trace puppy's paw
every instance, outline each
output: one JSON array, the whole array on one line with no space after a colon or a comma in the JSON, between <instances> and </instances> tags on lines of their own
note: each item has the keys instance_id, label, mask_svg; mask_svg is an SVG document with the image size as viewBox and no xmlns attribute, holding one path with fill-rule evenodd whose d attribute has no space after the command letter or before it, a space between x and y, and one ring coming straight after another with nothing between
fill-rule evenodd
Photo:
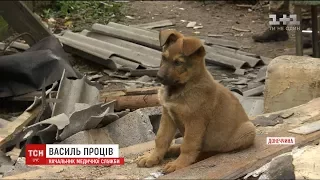
<instances>
[{"instance_id":1,"label":"puppy's paw","mask_svg":"<svg viewBox=\"0 0 320 180\"><path fill-rule=\"evenodd\" d=\"M163 170L163 173L167 174L175 171L182 168L186 167L187 165L182 164L178 162L176 160L172 162L170 162L167 164L165 166Z\"/></svg>"},{"instance_id":2,"label":"puppy's paw","mask_svg":"<svg viewBox=\"0 0 320 180\"><path fill-rule=\"evenodd\" d=\"M153 154L147 154L137 159L137 166L140 167L148 167L148 168L153 166L159 164L161 160L160 159L159 157Z\"/></svg>"}]
</instances>

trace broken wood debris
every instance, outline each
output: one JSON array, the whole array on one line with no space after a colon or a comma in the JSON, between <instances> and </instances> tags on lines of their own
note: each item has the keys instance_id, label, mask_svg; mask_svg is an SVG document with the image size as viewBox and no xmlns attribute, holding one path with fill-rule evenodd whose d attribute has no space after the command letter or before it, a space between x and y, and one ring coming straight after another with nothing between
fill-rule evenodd
<instances>
[{"instance_id":1,"label":"broken wood debris","mask_svg":"<svg viewBox=\"0 0 320 180\"><path fill-rule=\"evenodd\" d=\"M240 32L250 32L252 30L238 28L233 26L232 25L232 29Z\"/></svg>"},{"instance_id":2,"label":"broken wood debris","mask_svg":"<svg viewBox=\"0 0 320 180\"><path fill-rule=\"evenodd\" d=\"M5 127L0 129L0 147L1 147L6 143L14 138L14 136L24 129L29 123L37 117L39 112L40 112L41 107L39 106L37 106L37 107L30 111L26 111L24 112L12 122L8 123Z\"/></svg>"},{"instance_id":3,"label":"broken wood debris","mask_svg":"<svg viewBox=\"0 0 320 180\"><path fill-rule=\"evenodd\" d=\"M208 37L214 37L219 38L224 36L225 35L215 34L208 34Z\"/></svg>"},{"instance_id":4,"label":"broken wood debris","mask_svg":"<svg viewBox=\"0 0 320 180\"><path fill-rule=\"evenodd\" d=\"M124 110L127 109L137 109L147 107L152 107L159 106L160 104L158 100L158 95L156 94L153 94L149 95L140 95L128 96L110 97L106 97L104 100L104 102L108 102L116 100L115 105L115 110L118 111Z\"/></svg>"},{"instance_id":5,"label":"broken wood debris","mask_svg":"<svg viewBox=\"0 0 320 180\"><path fill-rule=\"evenodd\" d=\"M312 133L320 130L320 121L316 121L316 122L309 123L296 128L291 130L288 130L288 132L299 134L303 134L304 135Z\"/></svg>"}]
</instances>

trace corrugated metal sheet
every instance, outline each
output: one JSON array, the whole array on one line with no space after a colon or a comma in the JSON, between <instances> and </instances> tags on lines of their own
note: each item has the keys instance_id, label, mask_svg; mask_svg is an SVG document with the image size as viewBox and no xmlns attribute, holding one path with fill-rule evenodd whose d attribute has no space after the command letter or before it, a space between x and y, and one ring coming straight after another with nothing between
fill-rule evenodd
<instances>
[{"instance_id":1,"label":"corrugated metal sheet","mask_svg":"<svg viewBox=\"0 0 320 180\"><path fill-rule=\"evenodd\" d=\"M160 65L160 57L156 58L147 54L144 54L125 47L118 46L114 44L106 42L92 38L84 36L80 34L74 33L68 31L61 37L59 37L63 44L73 47L102 58L109 58L114 55L115 56L121 57L127 59L128 59L128 61L132 60L133 62L140 63L147 67L159 67ZM121 62L115 62L119 64Z\"/></svg>"},{"instance_id":2,"label":"corrugated metal sheet","mask_svg":"<svg viewBox=\"0 0 320 180\"><path fill-rule=\"evenodd\" d=\"M86 80L86 76L85 75L82 79L76 80L70 80L65 77L65 73L63 73L63 74L57 94L56 99L59 99L60 101L59 103L55 103L53 107L52 116L55 116L60 114L63 113L69 116L75 109L75 104L78 103L85 103L90 105L94 105L98 103L100 97L100 93L98 88L89 84L88 85L88 80Z\"/></svg>"},{"instance_id":3,"label":"corrugated metal sheet","mask_svg":"<svg viewBox=\"0 0 320 180\"><path fill-rule=\"evenodd\" d=\"M241 68L250 67L254 67L261 64L265 64L263 60L259 56L254 54L241 51L236 49L228 48L229 47L234 47L239 48L237 43L232 43L226 40L221 40L220 38L219 42L211 42L212 46L204 45L207 52L206 58L206 62L219 65L234 69ZM110 22L108 25L94 24L91 31L102 34L106 36L115 38L127 41L149 47L157 50L161 50L159 40L159 32L152 31L144 29L119 24ZM226 45L228 47L222 47Z\"/></svg>"},{"instance_id":4,"label":"corrugated metal sheet","mask_svg":"<svg viewBox=\"0 0 320 180\"><path fill-rule=\"evenodd\" d=\"M155 59L160 59L161 55L161 52L157 50L144 46L134 43L120 39L104 35L99 33L91 32L87 30L84 30L80 33L83 35L99 40L109 43L132 50L140 53L145 54L154 58Z\"/></svg>"},{"instance_id":5,"label":"corrugated metal sheet","mask_svg":"<svg viewBox=\"0 0 320 180\"><path fill-rule=\"evenodd\" d=\"M212 47L208 46L205 46L206 51L210 53L207 55L208 61L212 61L211 59L215 60L213 61L218 61L221 63L227 63L227 65L231 65L236 68L241 68L246 65L250 67L254 67L259 64L264 64L264 62L260 59L255 57L247 56L246 55L237 53L236 50L232 51L228 50L231 48L217 48L217 46ZM214 58L214 56L210 55L211 53L214 54L218 54L225 57L229 57L227 58Z\"/></svg>"},{"instance_id":6,"label":"corrugated metal sheet","mask_svg":"<svg viewBox=\"0 0 320 180\"><path fill-rule=\"evenodd\" d=\"M92 27L92 31L114 37L132 42L134 42L142 45L156 49L161 50L159 41L159 37L158 33L156 33L146 30L138 28L134 28L129 26L122 25L114 23L109 23L108 25L94 24Z\"/></svg>"},{"instance_id":7,"label":"corrugated metal sheet","mask_svg":"<svg viewBox=\"0 0 320 180\"><path fill-rule=\"evenodd\" d=\"M45 120L34 124L26 128L30 131L34 131L32 128L41 124L49 124L50 126L46 127L44 126L40 127L39 133L46 135L52 133L52 130L56 130L55 135L56 133L56 139L50 139L50 142L54 142L57 140L63 140L81 131L95 128L101 123L105 124L114 121L120 117L114 112L114 108L115 100L104 104L100 102L100 92L98 87L97 87L86 78L86 76L79 80L71 80L67 79L64 72L62 77L60 83L56 98L59 102L54 104L53 107L51 118Z\"/></svg>"}]
</instances>

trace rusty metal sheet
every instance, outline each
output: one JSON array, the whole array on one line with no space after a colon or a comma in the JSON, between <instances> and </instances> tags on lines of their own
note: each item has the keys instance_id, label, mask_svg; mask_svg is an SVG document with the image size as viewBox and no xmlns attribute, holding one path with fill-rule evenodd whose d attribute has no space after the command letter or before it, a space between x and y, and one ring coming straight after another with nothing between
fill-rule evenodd
<instances>
[{"instance_id":1,"label":"rusty metal sheet","mask_svg":"<svg viewBox=\"0 0 320 180\"><path fill-rule=\"evenodd\" d=\"M295 147L300 147L312 142L320 138L320 132L316 132L308 135L303 136L299 135L293 135L287 132L283 131L278 131L264 135L257 135L254 146L242 151L231 153L218 154L214 156L179 170L161 177L159 179L237 179L257 169L267 163L275 157L283 153L291 151ZM267 137L295 137L295 145L283 145L275 146L267 145L266 140Z\"/></svg>"},{"instance_id":2,"label":"rusty metal sheet","mask_svg":"<svg viewBox=\"0 0 320 180\"><path fill-rule=\"evenodd\" d=\"M108 25L104 25L98 24L97 23L92 26L92 30L93 32L97 32L103 34L117 38L125 40L139 44L156 49L161 50L160 46L159 37L158 33L154 33L154 32L142 29L118 24L114 23L108 23Z\"/></svg>"},{"instance_id":3,"label":"rusty metal sheet","mask_svg":"<svg viewBox=\"0 0 320 180\"><path fill-rule=\"evenodd\" d=\"M131 49L115 45L115 44L110 43L99 40L81 35L82 34L73 33L70 31L66 31L62 37L68 39L71 41L76 42L83 45L90 46L92 50L98 50L99 48L99 52L104 52L109 58L113 55L127 59L132 61L138 63L142 64L147 67L159 67L161 59L158 57L149 56L146 54L135 51ZM64 40L62 42L67 44L69 42ZM81 50L85 51L83 48ZM87 52L90 53L90 51L86 51Z\"/></svg>"}]
</instances>

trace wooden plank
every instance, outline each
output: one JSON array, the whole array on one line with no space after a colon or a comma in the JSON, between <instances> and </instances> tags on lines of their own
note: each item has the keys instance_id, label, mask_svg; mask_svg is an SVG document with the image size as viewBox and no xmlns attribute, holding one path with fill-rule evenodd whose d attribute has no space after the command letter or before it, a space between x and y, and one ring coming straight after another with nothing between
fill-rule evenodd
<instances>
[{"instance_id":1,"label":"wooden plank","mask_svg":"<svg viewBox=\"0 0 320 180\"><path fill-rule=\"evenodd\" d=\"M126 92L126 95L146 95L157 94L159 89L161 88L159 87L149 87L147 88L142 88L128 89L124 92Z\"/></svg>"},{"instance_id":2,"label":"wooden plank","mask_svg":"<svg viewBox=\"0 0 320 180\"><path fill-rule=\"evenodd\" d=\"M11 122L4 119L0 118L0 128L2 128L6 126L6 125L10 123Z\"/></svg>"},{"instance_id":3,"label":"wooden plank","mask_svg":"<svg viewBox=\"0 0 320 180\"><path fill-rule=\"evenodd\" d=\"M100 93L101 99L103 99L104 101L105 98L112 97L128 96L139 95L146 95L157 94L158 91L160 87L148 87L144 88L138 88L126 89L114 91L108 91L102 90Z\"/></svg>"},{"instance_id":4,"label":"wooden plank","mask_svg":"<svg viewBox=\"0 0 320 180\"><path fill-rule=\"evenodd\" d=\"M0 129L0 147L7 142L13 139L14 136L19 132L35 118L36 118L40 111L41 107L42 106L38 106L29 112L26 111L24 112L12 122L8 123L5 127Z\"/></svg>"},{"instance_id":5,"label":"wooden plank","mask_svg":"<svg viewBox=\"0 0 320 180\"><path fill-rule=\"evenodd\" d=\"M246 150L231 154L220 154L175 172L162 177L161 179L225 179L236 179L241 177L257 169L267 163L273 158L283 153L291 151L294 147L307 145L307 144L319 139L320 137L320 131L306 136L296 135L294 136L296 141L296 145L266 145L266 137L287 137L292 135L288 133L279 131L268 135L257 136L254 146Z\"/></svg>"},{"instance_id":6,"label":"wooden plank","mask_svg":"<svg viewBox=\"0 0 320 180\"><path fill-rule=\"evenodd\" d=\"M312 43L313 53L313 57L318 58L320 57L319 45L318 30L318 7L316 6L312 6L311 9L312 19L311 17L312 21Z\"/></svg>"},{"instance_id":7,"label":"wooden plank","mask_svg":"<svg viewBox=\"0 0 320 180\"><path fill-rule=\"evenodd\" d=\"M295 37L296 45L295 43L296 49L296 55L299 56L303 56L303 52L302 35L302 29L299 29L295 31ZM297 16L297 20L301 22L302 17L301 12L301 6L297 5L295 5L294 8L295 13Z\"/></svg>"},{"instance_id":8,"label":"wooden plank","mask_svg":"<svg viewBox=\"0 0 320 180\"><path fill-rule=\"evenodd\" d=\"M22 1L0 1L0 11L1 15L12 28L19 33L24 33L26 32L32 35L33 38L37 41L39 41L44 38L51 35L50 31L44 26L42 22L35 17L35 16ZM27 36L23 36L23 37L30 46L34 44L35 43L31 37Z\"/></svg>"},{"instance_id":9,"label":"wooden plank","mask_svg":"<svg viewBox=\"0 0 320 180\"><path fill-rule=\"evenodd\" d=\"M101 98L101 101L108 102L116 100L115 106L115 110L118 111L129 109L136 109L148 107L153 107L161 105L158 99L158 95L156 94L152 94L150 95L140 95L128 96L112 97L108 97L103 100Z\"/></svg>"},{"instance_id":10,"label":"wooden plank","mask_svg":"<svg viewBox=\"0 0 320 180\"><path fill-rule=\"evenodd\" d=\"M289 130L288 132L299 134L305 135L308 134L315 132L320 130L320 121L316 121L316 122L309 123L307 124L294 129Z\"/></svg>"},{"instance_id":11,"label":"wooden plank","mask_svg":"<svg viewBox=\"0 0 320 180\"><path fill-rule=\"evenodd\" d=\"M157 93L160 87L150 87L146 88L136 88L119 91L101 92L100 95L100 101L103 102L109 102L115 100L116 100L115 110L136 109L147 107L151 107L158 106L159 102Z\"/></svg>"},{"instance_id":12,"label":"wooden plank","mask_svg":"<svg viewBox=\"0 0 320 180\"><path fill-rule=\"evenodd\" d=\"M160 179L235 179L239 178L257 169L268 162L273 158L283 153L291 151L295 147L299 147L304 146L312 142L320 139L320 133L319 131L306 135L300 135L287 132L288 129L279 129L269 134L257 135L254 146L251 147L245 150L234 153L219 154L185 168L161 177ZM264 116L272 114L287 112L293 112L296 114L287 119L289 121L295 122L299 120L300 123L320 118L320 112L319 108L320 102L320 98L317 98L306 104L285 110L263 115ZM267 137L295 137L295 145L269 145L265 142Z\"/></svg>"}]
</instances>

